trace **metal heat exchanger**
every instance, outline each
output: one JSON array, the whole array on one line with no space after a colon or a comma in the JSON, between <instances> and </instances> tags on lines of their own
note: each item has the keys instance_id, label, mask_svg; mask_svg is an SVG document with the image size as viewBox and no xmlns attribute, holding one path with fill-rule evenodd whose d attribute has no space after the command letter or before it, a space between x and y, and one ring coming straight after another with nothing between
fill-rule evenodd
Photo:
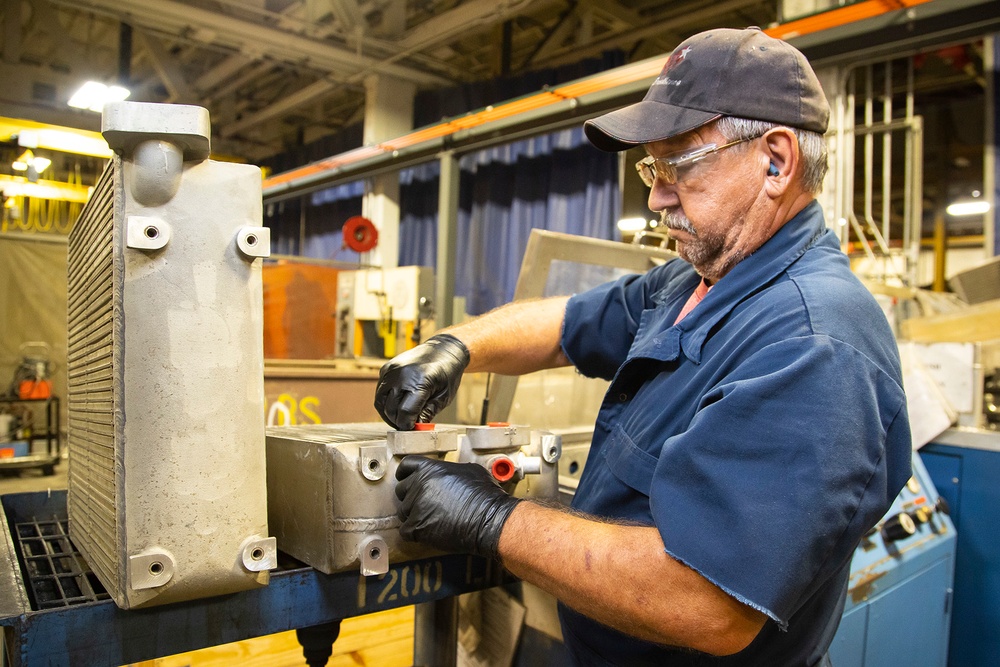
<instances>
[{"instance_id":1,"label":"metal heat exchanger","mask_svg":"<svg viewBox=\"0 0 1000 667\"><path fill-rule=\"evenodd\" d=\"M265 470L261 258L269 254L269 230L262 227L261 175L258 167L209 161L209 113L200 107L122 102L105 106L102 132L115 153L70 235L68 264L69 386L69 513L71 538L119 607L131 608L216 595L266 585L277 556L274 538L268 538Z\"/></svg>"},{"instance_id":2,"label":"metal heat exchanger","mask_svg":"<svg viewBox=\"0 0 1000 667\"><path fill-rule=\"evenodd\" d=\"M507 491L519 497L556 498L558 488L557 465L561 452L561 438L551 433L506 424L486 426L439 426L433 430L402 431L387 430L384 424L325 424L268 428L267 436L267 468L269 504L269 523L284 552L327 574L358 568L364 576L387 574L390 564L439 553L416 543L401 540L394 477L401 458L410 454L482 465Z\"/></svg>"}]
</instances>

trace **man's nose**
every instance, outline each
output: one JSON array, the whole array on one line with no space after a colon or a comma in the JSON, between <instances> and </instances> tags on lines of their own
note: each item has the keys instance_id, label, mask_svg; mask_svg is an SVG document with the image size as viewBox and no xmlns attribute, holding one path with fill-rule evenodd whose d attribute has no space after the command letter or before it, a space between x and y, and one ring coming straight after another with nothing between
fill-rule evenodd
<instances>
[{"instance_id":1,"label":"man's nose","mask_svg":"<svg viewBox=\"0 0 1000 667\"><path fill-rule=\"evenodd\" d=\"M652 185L648 198L648 208L652 211L657 213L669 208L676 207L679 203L679 198L677 194L676 184L667 184L663 179L657 178Z\"/></svg>"}]
</instances>

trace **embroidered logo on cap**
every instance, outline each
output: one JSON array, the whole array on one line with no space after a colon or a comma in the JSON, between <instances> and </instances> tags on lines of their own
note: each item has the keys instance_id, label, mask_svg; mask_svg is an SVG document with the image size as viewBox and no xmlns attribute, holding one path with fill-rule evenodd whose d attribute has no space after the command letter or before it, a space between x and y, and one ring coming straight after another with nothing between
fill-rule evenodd
<instances>
[{"instance_id":1,"label":"embroidered logo on cap","mask_svg":"<svg viewBox=\"0 0 1000 667\"><path fill-rule=\"evenodd\" d=\"M693 49L688 46L671 54L663 68L660 75L654 80L652 86L663 85L678 86L683 82L679 79L671 79L669 76L670 71L674 69L679 63L686 60L688 53Z\"/></svg>"}]
</instances>

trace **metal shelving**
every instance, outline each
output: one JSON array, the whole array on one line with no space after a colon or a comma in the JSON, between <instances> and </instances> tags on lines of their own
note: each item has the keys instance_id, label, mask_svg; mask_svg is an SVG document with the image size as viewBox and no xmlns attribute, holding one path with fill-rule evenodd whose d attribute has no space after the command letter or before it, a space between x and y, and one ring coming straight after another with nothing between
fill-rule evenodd
<instances>
[{"instance_id":1,"label":"metal shelving","mask_svg":"<svg viewBox=\"0 0 1000 667\"><path fill-rule=\"evenodd\" d=\"M0 398L0 406L31 405L44 406L44 430L37 428L37 422L33 424L30 436L26 438L29 447L27 456L18 456L7 458L0 458L0 471L34 468L41 468L45 476L54 474L55 466L61 461L62 447L62 440L60 432L60 400L56 395L40 399L23 399L7 397ZM44 451L32 452L32 445L39 441L44 442ZM33 413L33 419L37 420L39 416Z\"/></svg>"}]
</instances>

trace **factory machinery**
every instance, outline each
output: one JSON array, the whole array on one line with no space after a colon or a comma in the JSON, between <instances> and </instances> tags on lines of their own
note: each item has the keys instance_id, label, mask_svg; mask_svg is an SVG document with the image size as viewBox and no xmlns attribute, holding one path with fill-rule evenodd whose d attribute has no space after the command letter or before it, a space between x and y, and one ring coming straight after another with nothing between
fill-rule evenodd
<instances>
[{"instance_id":1,"label":"factory machinery","mask_svg":"<svg viewBox=\"0 0 1000 667\"><path fill-rule=\"evenodd\" d=\"M957 538L946 501L939 495L919 455L913 454L913 475L895 500L885 517L863 538L853 557L847 600L840 627L829 651L834 665L873 667L900 665L942 666L947 665Z\"/></svg>"},{"instance_id":2,"label":"factory machinery","mask_svg":"<svg viewBox=\"0 0 1000 667\"><path fill-rule=\"evenodd\" d=\"M337 289L335 347L337 356L343 358L371 357L378 358L391 358L421 342L425 336L423 324L434 317L433 302L434 284L433 271L430 267L407 266L401 267L340 271L337 276Z\"/></svg>"},{"instance_id":3,"label":"factory machinery","mask_svg":"<svg viewBox=\"0 0 1000 667\"><path fill-rule=\"evenodd\" d=\"M208 161L208 117L203 108L121 103L105 110L105 134L116 153L69 240L70 489L62 492L4 495L0 524L0 624L11 664L124 664L295 628L313 653L312 664L324 664L340 619L402 605L433 602L506 582L501 571L486 559L438 553L399 538L394 472L403 456L414 454L481 464L511 493L529 498L571 494L584 465L590 433L540 430L501 423L478 427L443 425L401 433L376 423L263 428L261 258L268 254L268 231L261 226L260 177L256 168ZM956 531L919 459L914 459L914 477L855 554L844 620L831 651L836 665L945 664ZM358 276L340 286L353 303L344 317L345 331L364 335L365 322L418 321L427 315L420 272L409 278L406 298L391 311L392 275ZM592 256L594 264L644 269L654 251L586 240L584 252L564 247L568 239L550 234L531 241L528 256L544 257L544 273L524 279L525 290L545 288L549 263ZM394 345L407 348L412 331L380 330L381 354Z\"/></svg>"},{"instance_id":4,"label":"factory machinery","mask_svg":"<svg viewBox=\"0 0 1000 667\"><path fill-rule=\"evenodd\" d=\"M269 253L269 230L261 225L261 180L258 168L209 160L209 114L199 107L122 102L105 107L103 132L115 154L70 235L68 271L69 493L4 495L0 526L0 623L11 664L122 664L296 628L312 664L324 664L341 619L393 607L438 600L502 583L502 572L485 559L443 554L400 540L394 474L402 456L416 454L481 464L513 495L554 498L561 445L557 435L506 424L395 432L378 423L274 428L265 434L264 417L261 262ZM405 307L391 279L369 289L380 276L364 278L364 295L388 307L373 314L382 321L419 320L426 305L415 299ZM395 329L382 335L386 350L396 342Z\"/></svg>"}]
</instances>

